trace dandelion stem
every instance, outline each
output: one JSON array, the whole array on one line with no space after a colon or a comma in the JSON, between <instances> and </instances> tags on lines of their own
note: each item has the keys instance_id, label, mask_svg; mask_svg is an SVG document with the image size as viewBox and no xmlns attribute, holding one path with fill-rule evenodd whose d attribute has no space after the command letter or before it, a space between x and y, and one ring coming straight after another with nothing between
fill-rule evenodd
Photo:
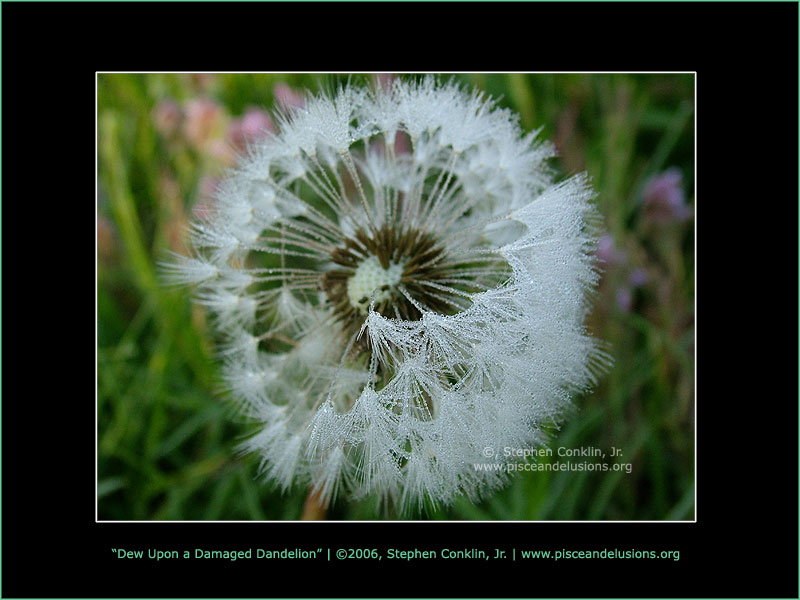
<instances>
[{"instance_id":1,"label":"dandelion stem","mask_svg":"<svg viewBox=\"0 0 800 600\"><path fill-rule=\"evenodd\" d=\"M309 493L305 501L301 517L303 521L325 520L327 513L327 507L323 505L320 501L321 490L315 490L312 485L309 489Z\"/></svg>"}]
</instances>

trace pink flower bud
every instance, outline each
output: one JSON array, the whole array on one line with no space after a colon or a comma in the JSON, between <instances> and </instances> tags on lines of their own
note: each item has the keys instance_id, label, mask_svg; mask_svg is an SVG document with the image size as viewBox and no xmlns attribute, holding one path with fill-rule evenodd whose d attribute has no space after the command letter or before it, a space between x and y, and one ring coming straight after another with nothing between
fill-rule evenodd
<instances>
[{"instance_id":1,"label":"pink flower bud","mask_svg":"<svg viewBox=\"0 0 800 600\"><path fill-rule=\"evenodd\" d=\"M178 104L173 100L167 99L160 102L154 109L152 113L152 120L157 131L166 138L171 138L176 134L180 126L183 116L182 112Z\"/></svg>"},{"instance_id":2,"label":"pink flower bud","mask_svg":"<svg viewBox=\"0 0 800 600\"><path fill-rule=\"evenodd\" d=\"M645 214L648 219L657 224L665 224L671 222L684 222L692 216L692 208L687 204L682 186L682 175L679 169L672 168L650 179L645 188L643 196Z\"/></svg>"},{"instance_id":3,"label":"pink flower bud","mask_svg":"<svg viewBox=\"0 0 800 600\"><path fill-rule=\"evenodd\" d=\"M299 91L295 90L285 83L279 81L273 88L273 93L277 102L285 107L303 107L305 103L304 97Z\"/></svg>"},{"instance_id":4,"label":"pink flower bud","mask_svg":"<svg viewBox=\"0 0 800 600\"><path fill-rule=\"evenodd\" d=\"M240 118L233 120L228 130L228 139L233 146L238 150L243 150L251 142L259 139L263 137L269 132L274 132L275 128L268 114L262 110L255 108L251 108Z\"/></svg>"},{"instance_id":5,"label":"pink flower bud","mask_svg":"<svg viewBox=\"0 0 800 600\"><path fill-rule=\"evenodd\" d=\"M188 140L193 144L199 147L204 145L214 134L216 129L218 129L224 116L224 112L221 106L209 99L202 98L191 100L186 107L186 119L184 125L184 132Z\"/></svg>"},{"instance_id":6,"label":"pink flower bud","mask_svg":"<svg viewBox=\"0 0 800 600\"><path fill-rule=\"evenodd\" d=\"M625 252L616 248L614 238L609 234L605 234L598 240L596 252L596 256L607 265L620 264L627 262L627 256Z\"/></svg>"}]
</instances>

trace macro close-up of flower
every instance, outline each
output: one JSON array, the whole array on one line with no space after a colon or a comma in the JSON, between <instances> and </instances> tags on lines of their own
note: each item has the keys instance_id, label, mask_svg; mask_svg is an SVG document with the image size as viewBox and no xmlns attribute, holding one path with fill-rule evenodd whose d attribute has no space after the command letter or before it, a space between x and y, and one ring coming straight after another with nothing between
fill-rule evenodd
<instances>
[{"instance_id":1,"label":"macro close-up of flower","mask_svg":"<svg viewBox=\"0 0 800 600\"><path fill-rule=\"evenodd\" d=\"M396 82L373 89L346 86L329 95L320 95L281 115L277 133L252 144L231 174L219 184L212 213L191 226L192 254L165 266L168 281L197 285L196 300L211 311L219 333L225 381L244 414L260 426L243 447L259 455L264 471L285 488L298 481L311 485L324 504L339 494L355 498L375 495L401 508L449 503L460 494L474 500L503 483L505 472L475 469L491 449L538 447L547 441L547 428L559 423L573 392L586 390L606 359L584 327L589 293L598 281L594 255L597 227L588 178L579 174L555 185L548 164L553 146L521 132L515 116L482 95L428 77L415 83Z\"/></svg>"},{"instance_id":2,"label":"macro close-up of flower","mask_svg":"<svg viewBox=\"0 0 800 600\"><path fill-rule=\"evenodd\" d=\"M381 74L186 74L101 74L98 81L98 518L113 520L520 520L687 519L693 515L693 147L693 81L691 75Z\"/></svg>"},{"instance_id":3,"label":"macro close-up of flower","mask_svg":"<svg viewBox=\"0 0 800 600\"><path fill-rule=\"evenodd\" d=\"M321 598L344 596L463 598L797 596L795 541L775 551L764 518L791 530L797 498L783 460L768 461L756 449L720 459L742 413L729 406L785 392L749 393L730 361L703 360L697 371L697 312L705 305L727 327L724 307L740 262L714 237L766 231L772 241L793 239L757 222L748 229L725 219L741 220L736 201L749 198L743 177L729 177L730 148L741 146L742 129L722 108L741 112L752 104L748 131L776 164L768 177L751 178L784 211L794 140L770 121L790 120L796 89L782 59L729 102L741 62L709 57L708 68L695 47L655 43L713 32L724 41L749 27L770 34L767 43L714 44L737 52L785 58L799 8L726 7L726 23L715 12L630 4L614 19L607 4L481 6L471 44L445 38L441 49L473 51L470 69L490 70L355 72L282 70L299 53L266 51L260 30L286 32L339 59L344 24L357 31L358 14L300 4L266 4L258 34L246 35L257 5L159 6L159 13L103 11L95 46L135 57L112 57L110 70L94 70L95 129L77 122L69 146L89 135L95 152L94 417L87 460L94 477L41 478L29 460L8 460L10 597ZM70 35L49 22L31 38L69 37L65 67L43 75L20 68L20 85L7 88L18 136L30 146L30 100L52 103L52 93L28 94L30 84L60 78L80 91L84 81ZM55 510L60 537L79 544L52 564L52 576L30 583L25 564L41 550L26 524ZM141 71L143 33L154 33L167 41L152 45L156 65L173 47L205 71ZM784 458L797 441L792 411L764 433L766 453ZM6 433L17 433L17 445L30 448L24 402L9 403ZM511 41L532 42L538 71L492 70L522 55ZM269 71L215 70L225 49ZM699 189L734 203L699 220ZM748 473L776 484L774 491L738 484ZM697 254L711 276L698 297ZM22 15L7 23L41 29L42 20ZM781 370L768 346L755 340L774 372ZM704 380L729 385L706 399ZM31 152L7 153L18 170ZM236 41L222 47L217 30L235 33ZM75 508L51 497L63 487ZM69 298L81 287L71 267ZM361 585L365 573L387 584ZM386 55L348 48L348 56ZM499 33L502 42L491 47L486 34Z\"/></svg>"}]
</instances>

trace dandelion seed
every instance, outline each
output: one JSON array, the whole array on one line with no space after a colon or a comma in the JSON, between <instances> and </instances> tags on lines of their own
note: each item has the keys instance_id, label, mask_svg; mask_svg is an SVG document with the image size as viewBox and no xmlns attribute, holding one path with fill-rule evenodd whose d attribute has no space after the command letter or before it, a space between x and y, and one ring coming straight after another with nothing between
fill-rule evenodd
<instances>
[{"instance_id":1,"label":"dandelion seed","mask_svg":"<svg viewBox=\"0 0 800 600\"><path fill-rule=\"evenodd\" d=\"M450 503L460 495L475 499L505 482L503 471L477 470L474 463L486 462L484 448L540 446L547 440L542 429L560 419L572 393L589 388L606 357L584 328L589 292L597 285L593 194L584 175L554 185L547 163L553 146L521 133L516 117L482 95L428 77L415 84L396 80L373 91L350 87L311 99L274 117L279 133L253 143L235 171L219 186L215 211L191 229L197 257L180 259L168 269L171 281L197 284L198 300L215 314L222 341L225 378L244 413L258 422L260 430L243 448L260 455L265 473L285 488L294 483L310 484L326 503L338 494L352 498L377 495L401 508ZM398 135L406 140L403 153L396 150Z\"/></svg>"}]
</instances>

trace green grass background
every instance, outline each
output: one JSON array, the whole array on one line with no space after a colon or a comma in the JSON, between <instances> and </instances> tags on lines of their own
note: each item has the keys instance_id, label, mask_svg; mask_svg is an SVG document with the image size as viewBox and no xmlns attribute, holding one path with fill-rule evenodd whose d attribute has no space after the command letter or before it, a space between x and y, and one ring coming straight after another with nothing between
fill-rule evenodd
<instances>
[{"instance_id":1,"label":"green grass background","mask_svg":"<svg viewBox=\"0 0 800 600\"><path fill-rule=\"evenodd\" d=\"M187 291L160 286L156 266L168 249L181 250L183 229L201 195L201 179L221 174L223 166L219 159L178 139L167 140L154 126L153 109L166 98L182 104L203 97L219 103L224 119L239 117L249 106L272 109L276 83L317 91L347 80L371 83L370 75L218 74L201 77L184 74L99 74L98 79L98 179L97 379L98 517L102 520L298 520L307 490L296 489L284 494L258 476L256 458L237 456L234 450L247 428L223 402L213 350L213 335L201 310L191 305ZM632 472L553 471L518 473L507 487L477 505L464 501L417 517L425 519L534 520L667 520L694 519L694 221L653 224L642 208L642 193L649 178L673 166L681 169L687 202L694 206L694 77L690 75L565 74L462 74L454 78L500 98L500 104L518 112L525 130L543 127L542 136L556 142L561 155L553 163L563 176L586 170L593 179L605 225L627 260L607 266L589 323L596 335L610 344L615 364L592 393L575 399L576 410L553 439L551 447L622 449L617 461L632 463ZM371 501L356 503L337 502L328 513L331 519L387 519ZM617 297L634 268L646 269L649 281L633 291L631 309L619 307Z\"/></svg>"}]
</instances>

